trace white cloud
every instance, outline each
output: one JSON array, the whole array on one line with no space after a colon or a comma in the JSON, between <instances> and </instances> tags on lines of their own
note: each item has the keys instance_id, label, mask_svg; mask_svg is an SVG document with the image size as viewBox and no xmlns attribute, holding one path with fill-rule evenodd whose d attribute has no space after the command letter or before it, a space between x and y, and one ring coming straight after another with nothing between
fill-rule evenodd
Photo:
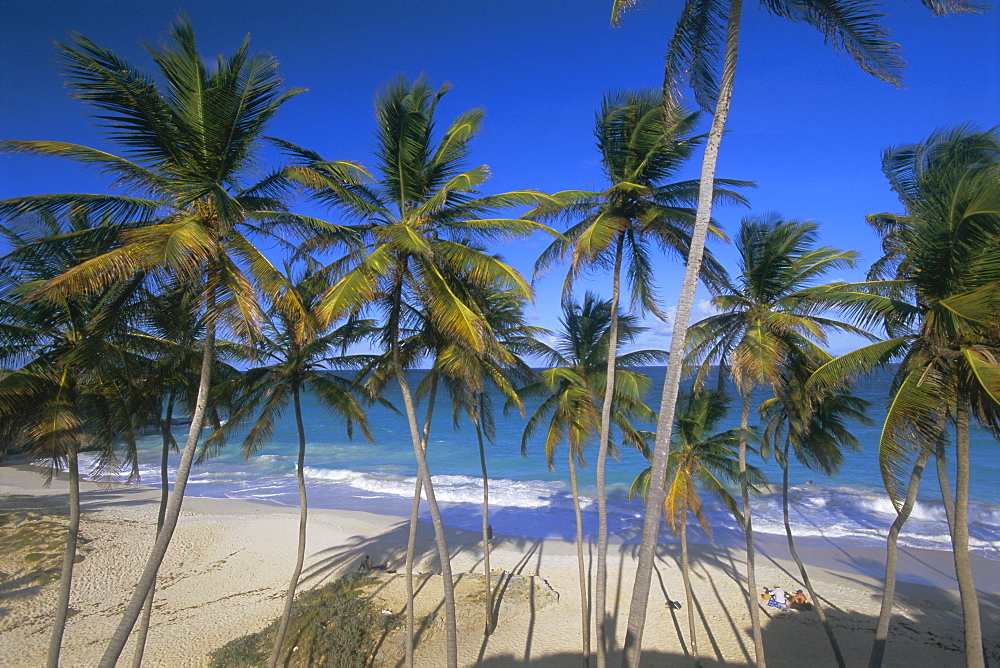
<instances>
[{"instance_id":1,"label":"white cloud","mask_svg":"<svg viewBox=\"0 0 1000 668\"><path fill-rule=\"evenodd\" d=\"M710 299L700 299L695 302L692 314L692 321L696 321L712 315L715 315L721 312L711 301Z\"/></svg>"}]
</instances>

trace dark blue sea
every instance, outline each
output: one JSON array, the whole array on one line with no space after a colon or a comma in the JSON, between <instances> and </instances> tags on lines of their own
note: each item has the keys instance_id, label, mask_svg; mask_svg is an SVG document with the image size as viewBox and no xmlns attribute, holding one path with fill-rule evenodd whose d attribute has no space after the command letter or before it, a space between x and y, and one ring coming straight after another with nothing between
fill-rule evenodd
<instances>
[{"instance_id":1,"label":"dark blue sea","mask_svg":"<svg viewBox=\"0 0 1000 668\"><path fill-rule=\"evenodd\" d=\"M393 516L409 516L416 467L405 418L384 408L370 408L369 417L376 443L367 442L357 434L350 441L342 424L306 395L303 406L307 445L306 473L310 507L363 510ZM888 375L860 380L855 392L872 403L869 412L876 426L854 426L863 451L848 453L840 474L829 478L793 462L790 474L793 531L798 535L850 540L853 544L882 544L895 512L884 490L878 466L878 440L886 406ZM556 453L554 471L548 470L540 437L529 443L527 456L521 456L521 440L526 421L518 412L505 415L496 396L496 440L486 448L490 482L490 520L496 534L573 540L575 533L565 451ZM248 459L243 458L236 435L225 451L193 469L187 493L191 496L244 499L293 506L298 504L294 470L298 439L290 407L276 427L270 444ZM454 428L450 405L443 395L439 398L428 447L428 457L435 490L447 525L479 531L482 496L481 472L475 430L467 421ZM969 512L972 550L988 558L1000 560L1000 443L978 428L972 434L972 473ZM641 534L643 503L628 499L629 484L648 463L637 451L625 450L607 465L610 530L623 542L637 541ZM903 544L934 549L950 549L947 525L933 463L929 463L921 487L919 501L900 539ZM756 498L753 502L755 532L783 535L780 491ZM586 531L597 533L594 472L595 447L586 452L588 465L580 474ZM140 442L140 483L159 487L159 435L150 435ZM715 538L734 538L738 530L733 520L710 495L704 495ZM781 473L775 461L756 458L752 462L766 471L770 482L780 489ZM739 403L734 399L726 428L738 425ZM662 382L663 368L647 369L656 387ZM174 435L182 445L188 427L177 426ZM689 532L693 540L708 541L699 528ZM649 405L659 407L659 389L653 389ZM386 396L402 410L397 391ZM761 390L754 398L754 405L768 396ZM661 541L675 540L665 528ZM423 372L410 372L414 385Z\"/></svg>"}]
</instances>

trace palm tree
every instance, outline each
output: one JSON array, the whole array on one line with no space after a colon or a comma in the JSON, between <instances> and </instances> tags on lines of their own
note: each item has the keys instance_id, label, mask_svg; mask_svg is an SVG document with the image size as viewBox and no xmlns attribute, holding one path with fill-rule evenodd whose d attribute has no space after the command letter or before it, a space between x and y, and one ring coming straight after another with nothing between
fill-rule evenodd
<instances>
[{"instance_id":1,"label":"palm tree","mask_svg":"<svg viewBox=\"0 0 1000 668\"><path fill-rule=\"evenodd\" d=\"M698 383L703 382L711 364L719 364L720 381L725 373L731 376L743 400L740 422L740 477L747 549L748 601L758 664L763 665L764 659L760 629L759 607L756 600L755 559L748 484L746 478L746 433L751 406L750 397L755 385L769 386L777 396L782 386L782 370L787 365L822 354L816 343L825 343L826 331L837 330L866 335L861 329L816 313L837 304L832 294L816 288L811 284L830 270L852 266L857 252L815 246L817 225L806 222L785 221L771 217L744 219L736 244L741 272L737 284L728 283L712 301L721 312L691 326L689 359L699 366Z\"/></svg>"},{"instance_id":2,"label":"palm tree","mask_svg":"<svg viewBox=\"0 0 1000 668\"><path fill-rule=\"evenodd\" d=\"M997 314L1000 304L1000 191L1000 138L996 130L982 131L962 126L937 132L920 144L889 149L883 156L883 170L906 210L905 215L878 214L868 221L883 234L885 255L874 267L869 282L849 287L855 306L871 320L882 319L890 338L844 355L819 369L814 378L823 382L898 361L892 388L892 397L880 441L880 464L886 489L901 518L905 507L902 474L913 460L922 472L925 449L932 455L942 447L948 419L955 423L957 476L951 532L965 625L965 656L968 665L983 665L979 611L968 555L969 416L995 433L1000 433L1000 345L997 335ZM883 606L870 664L880 666L884 653L892 601L889 585L896 573L887 569ZM888 548L895 552L894 534ZM916 485L919 476L910 475Z\"/></svg>"},{"instance_id":3,"label":"palm tree","mask_svg":"<svg viewBox=\"0 0 1000 668\"><path fill-rule=\"evenodd\" d=\"M484 441L495 443L495 427L493 403L487 388L491 386L523 414L524 408L515 388L520 384L528 382L535 374L519 356L539 351L537 338L546 331L525 324L524 299L504 290L491 290L479 295L471 295L478 303L504 352L500 355L477 354L463 347L454 345L447 346L437 355L432 373L441 373L452 400L454 422L457 429L461 413L472 421L476 431L483 486L482 520L481 524L484 574L484 603L486 615L485 635L490 635L495 628L496 618L494 613L490 563L491 533L489 518L489 482ZM429 373L424 382L431 378Z\"/></svg>"},{"instance_id":4,"label":"palm tree","mask_svg":"<svg viewBox=\"0 0 1000 668\"><path fill-rule=\"evenodd\" d=\"M588 578L583 555L583 532L576 469L576 463L584 463L583 451L586 445L599 431L602 403L607 394L604 390L610 354L613 318L610 301L601 301L588 292L580 305L570 302L563 304L562 331L554 348L541 345L537 353L552 367L540 373L540 379L518 390L521 399L540 399L541 403L529 418L522 439L522 453L526 454L529 440L540 428L545 428L545 451L549 468L554 469L554 455L559 444L565 441L576 521L576 538L581 598L582 634L584 662L589 665L590 649L590 614ZM642 401L649 387L649 378L629 368L662 362L664 357L662 351L637 351L617 357L616 386L612 395L611 417L621 434L622 442L646 452L648 433L636 429L632 424L633 419L652 420L656 416ZM619 346L632 340L645 328L638 327L634 316L618 316L615 332ZM603 616L598 607L596 613Z\"/></svg>"},{"instance_id":5,"label":"palm tree","mask_svg":"<svg viewBox=\"0 0 1000 668\"><path fill-rule=\"evenodd\" d=\"M317 154L289 145L285 146L302 164L288 174L312 190L321 201L333 200L362 223L358 229L366 244L334 264L338 279L318 305L320 316L333 319L371 307L382 311L386 323L382 340L400 388L418 469L417 484L424 488L432 519L444 583L448 664L457 665L457 642L452 578L446 539L425 456L413 395L407 379L399 340L416 310L431 318L435 331L477 352L494 346L495 338L479 307L455 291L446 277L462 275L485 287L500 287L528 299L531 287L516 271L498 259L458 241L523 237L545 227L531 221L492 217L498 209L538 204L544 197L530 190L483 196L476 189L490 176L486 165L464 169L471 139L477 134L484 114L479 108L460 113L437 141L434 136L434 112L447 86L435 92L423 78L412 83L401 76L386 87L376 98L376 150L380 175L373 183L348 185Z\"/></svg>"},{"instance_id":6,"label":"palm tree","mask_svg":"<svg viewBox=\"0 0 1000 668\"><path fill-rule=\"evenodd\" d=\"M83 211L121 231L120 241L110 251L82 263L36 289L37 297L52 300L79 293L93 294L138 272L168 276L202 286L198 304L206 319L198 397L163 524L122 619L110 641L101 666L115 664L138 617L174 531L209 398L218 319L221 312L230 312L238 334L254 335L260 312L254 287L271 294L286 286L282 275L253 244L249 235L331 233L337 227L287 212L282 200L284 175L259 172L258 152L265 128L282 104L299 90L283 91L275 60L268 54L249 55L246 39L233 55L207 66L199 54L189 20L182 16L169 31L169 41L147 47L160 75L157 79L80 35L60 49L67 79L77 96L97 108L96 117L111 141L122 149L122 156L66 142L4 140L0 145L3 150L72 159L109 176L118 193L38 195L0 201L0 216L39 212Z\"/></svg>"},{"instance_id":7,"label":"palm tree","mask_svg":"<svg viewBox=\"0 0 1000 668\"><path fill-rule=\"evenodd\" d=\"M655 546L660 524L666 466L676 398L680 384L687 331L700 272L713 202L713 184L719 152L733 93L738 55L743 0L716 2L686 0L667 51L663 91L664 108L675 107L681 84L689 83L699 106L713 115L702 161L697 212L683 281L680 288L670 353L674 362L668 366L662 395L653 465L655 473L647 504L622 664L638 666L652 574ZM903 64L896 44L888 40L886 29L877 21L882 17L870 2L841 0L823 2L811 1L802 3L780 2L763 3L763 7L772 14L814 26L823 33L827 43L846 53L867 72L881 79L898 85ZM921 0L936 14L983 11L983 6L971 0ZM638 0L612 0L612 25L619 25L622 15L639 4ZM721 78L716 77L721 65Z\"/></svg>"},{"instance_id":8,"label":"palm tree","mask_svg":"<svg viewBox=\"0 0 1000 668\"><path fill-rule=\"evenodd\" d=\"M609 188L600 192L569 191L556 194L556 202L548 202L527 215L542 218L561 216L577 221L545 250L536 264L536 274L569 254L571 258L563 295L570 296L573 281L583 270L594 267L611 268L611 340L615 340L623 263L628 262L627 275L632 289L631 302L640 312L651 311L663 319L667 318L658 307L649 248L651 241L670 254L683 257L688 251L697 193L697 181L670 182L697 147L701 138L691 134L698 115L675 107L663 108L657 95L647 91L632 91L606 95L598 114L595 134ZM597 616L597 666L605 666L607 645L605 638L607 523L605 471L611 422L610 413L617 351L613 345L609 352L596 464L598 519L598 535L595 601ZM743 204L747 203L739 194L716 187L715 198ZM725 274L724 270L709 257L706 276L715 280ZM716 180L716 186L750 185L744 182Z\"/></svg>"},{"instance_id":9,"label":"palm tree","mask_svg":"<svg viewBox=\"0 0 1000 668\"><path fill-rule=\"evenodd\" d=\"M268 664L272 668L281 659L281 649L304 560L308 506L304 475L306 440L301 408L301 393L309 390L331 413L344 421L350 437L356 424L368 440L373 441L364 411L351 389L351 381L328 372L331 367L342 368L359 367L367 361L366 356L348 356L343 354L348 347L370 334L372 322L349 322L334 328L316 313L320 297L329 287L329 279L325 272L308 269L299 277L288 276L293 287L276 300L264 323L263 336L257 343L259 357L271 363L247 371L242 380L243 391L236 410L227 422L206 439L201 457L208 457L223 447L231 432L251 421L253 425L242 440L243 455L249 458L269 442L276 422L292 401L299 442L296 473L300 504L299 531L296 561L286 593L283 611Z\"/></svg>"},{"instance_id":10,"label":"palm tree","mask_svg":"<svg viewBox=\"0 0 1000 668\"><path fill-rule=\"evenodd\" d=\"M205 320L197 308L199 290L194 285L173 283L148 290L143 294L140 321L141 331L137 335L145 344L145 356L150 359L150 369L140 385L156 408L151 424L161 433L160 465L160 497L156 529L158 534L162 528L169 500L169 454L179 450L172 431L178 409L185 415L191 415L196 404ZM213 383L205 420L211 424L218 424L220 411L231 412L233 380L241 374L231 365L235 361L247 363L249 351L245 346L218 339L212 373ZM134 636L133 668L141 668L156 589L155 580L147 596Z\"/></svg>"},{"instance_id":11,"label":"palm tree","mask_svg":"<svg viewBox=\"0 0 1000 668\"><path fill-rule=\"evenodd\" d=\"M851 394L849 384L832 387L806 386L810 375L819 365L829 361L830 356L825 354L819 359L804 365L801 361L788 365L782 372L783 378L778 389L778 394L761 405L760 412L766 423L763 435L764 451L773 451L782 471L782 498L783 520L790 554L796 563L811 600L829 640L838 666L846 666L838 643L804 565L795 548L789 515L789 455L791 450L801 463L811 470L819 470L828 475L835 475L841 468L844 447L859 452L861 446L844 420L849 420L864 425L872 424L865 411L868 402Z\"/></svg>"},{"instance_id":12,"label":"palm tree","mask_svg":"<svg viewBox=\"0 0 1000 668\"><path fill-rule=\"evenodd\" d=\"M135 474L135 433L145 418L152 416L152 406L130 381L146 373L146 360L136 353L134 331L139 281L118 282L99 295L84 295L48 303L25 299L32 289L77 263L98 254L109 239L108 231L93 227L85 216L73 215L64 226L49 216L17 221L1 230L14 249L0 261L0 364L17 367L0 377L0 420L9 436L31 458L49 462L51 476L64 465L69 475L69 522L47 661L47 666L57 667L68 610L80 523L79 451L86 447L98 451L98 469L106 469L117 462L113 447L116 437L125 443L127 460ZM25 232L14 229L24 222Z\"/></svg>"},{"instance_id":13,"label":"palm tree","mask_svg":"<svg viewBox=\"0 0 1000 668\"><path fill-rule=\"evenodd\" d=\"M666 498L664 512L670 528L681 540L682 573L688 614L689 636L696 667L700 665L690 575L687 534L688 515L692 515L710 538L711 528L703 509L698 487L706 489L714 495L734 517L739 525L743 527L743 515L726 485L739 482L738 450L740 439L740 429L734 429L713 433L728 411L728 401L721 391L686 392L681 398L681 410L676 420L677 429L671 449ZM630 490L630 499L635 495L645 498L648 493L652 467L648 467L637 476ZM748 487L757 496L766 481L761 470L753 466L747 466Z\"/></svg>"}]
</instances>

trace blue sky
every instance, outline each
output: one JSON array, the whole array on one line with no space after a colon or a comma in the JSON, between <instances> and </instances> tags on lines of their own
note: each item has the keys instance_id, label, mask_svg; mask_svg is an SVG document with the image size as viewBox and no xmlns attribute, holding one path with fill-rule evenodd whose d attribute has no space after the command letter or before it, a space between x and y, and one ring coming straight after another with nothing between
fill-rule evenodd
<instances>
[{"instance_id":1,"label":"blue sky","mask_svg":"<svg viewBox=\"0 0 1000 668\"><path fill-rule=\"evenodd\" d=\"M347 2L341 0L270 2L255 0L198 2L4 0L0 5L0 137L61 140L103 146L80 102L71 99L61 81L53 40L65 41L74 30L145 67L149 62L139 43L159 40L179 11L189 12L204 56L232 52L247 33L253 49L274 53L288 85L310 89L284 106L269 133L311 148L331 159L348 159L371 164L372 100L376 90L398 73L453 85L439 108L441 125L468 106L486 109L484 129L475 142L471 163L489 165L494 177L484 186L487 193L532 187L549 193L567 188L600 189L604 183L593 141L594 114L607 90L660 86L664 52L680 3L654 0L625 17L622 28L609 27L609 0L447 0ZM886 3L884 20L909 61L904 88L898 89L864 74L852 61L828 48L816 30L771 17L747 3L733 108L720 156L719 176L756 181L749 210L719 209L715 216L732 232L747 213L777 212L787 218L818 221L822 243L860 251L864 259L858 271L832 278L858 279L878 251L877 240L864 223L865 214L900 210L880 171L880 153L886 147L919 141L936 129L968 121L985 128L997 125L1000 96L1000 12L934 18L918 1ZM51 159L4 155L0 159L0 198L47 192L100 191L105 185L74 165ZM562 271L559 267L538 281L535 324L556 328ZM545 241L540 237L497 249L527 275ZM680 263L660 261L657 282L668 309L675 302ZM668 347L667 327L652 323L641 347ZM716 245L717 257L734 269L734 249ZM596 275L587 286L608 295L607 281ZM850 341L831 341L833 352L843 352ZM687 176L697 175L697 164L691 163Z\"/></svg>"}]
</instances>

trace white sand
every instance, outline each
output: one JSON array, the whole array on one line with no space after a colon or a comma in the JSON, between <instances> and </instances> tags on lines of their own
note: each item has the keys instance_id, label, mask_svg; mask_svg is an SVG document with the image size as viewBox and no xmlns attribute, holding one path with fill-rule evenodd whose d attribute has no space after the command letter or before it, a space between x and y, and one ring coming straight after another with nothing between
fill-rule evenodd
<instances>
[{"instance_id":1,"label":"white sand","mask_svg":"<svg viewBox=\"0 0 1000 668\"><path fill-rule=\"evenodd\" d=\"M238 501L188 498L161 572L144 664L170 666L204 665L207 653L231 639L261 628L279 614L296 547L297 510ZM491 567L503 570L499 626L492 636L484 640L481 597L482 555L477 535L450 529L449 542L458 589L460 665L580 665L580 600L574 544L497 536L491 555ZM84 483L82 533L88 540L85 559L77 565L63 652L63 666L95 665L123 610L154 535L158 491L141 487L113 488ZM902 578L886 661L887 666L963 666L961 618L950 553L908 549L901 558ZM884 549L802 540L801 551L850 665L866 665L879 605ZM743 554L736 549L692 547L699 647L704 666L752 663L749 622L742 586ZM403 519L358 512L312 510L303 589L323 583L357 567L364 555L402 570L407 528ZM22 578L0 580L0 665L43 666L57 585L27 586ZM643 645L643 665L690 665L686 609L674 611L665 604L667 597L684 601L677 545L668 545L658 558ZM778 612L762 609L767 662L772 666L833 665L833 656L815 613ZM422 525L419 540L418 617L439 612L419 637L417 665L444 666L440 579L431 528ZM0 512L66 513L67 484L61 479L44 489L41 476L22 467L0 466ZM609 551L608 612L617 623L617 644L623 638L634 573L634 545L616 544ZM987 648L1000 661L1000 562L974 559ZM793 590L802 586L782 540L770 537L759 541L758 583ZM383 576L373 591L381 609L403 611L403 576ZM391 636L380 648L377 665L398 665L399 639ZM131 647L126 648L121 665L131 661Z\"/></svg>"}]
</instances>

